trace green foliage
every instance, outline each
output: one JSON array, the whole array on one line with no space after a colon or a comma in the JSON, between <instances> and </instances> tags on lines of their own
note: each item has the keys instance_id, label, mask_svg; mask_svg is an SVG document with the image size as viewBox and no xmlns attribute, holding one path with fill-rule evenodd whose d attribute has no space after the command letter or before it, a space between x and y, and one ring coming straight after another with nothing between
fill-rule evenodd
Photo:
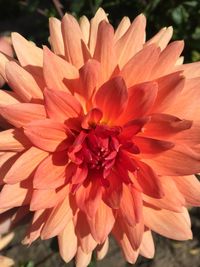
<instances>
[{"instance_id":1,"label":"green foliage","mask_svg":"<svg viewBox=\"0 0 200 267\"><path fill-rule=\"evenodd\" d=\"M28 262L21 264L20 263L20 267L35 267L35 265L33 261L28 261Z\"/></svg>"}]
</instances>

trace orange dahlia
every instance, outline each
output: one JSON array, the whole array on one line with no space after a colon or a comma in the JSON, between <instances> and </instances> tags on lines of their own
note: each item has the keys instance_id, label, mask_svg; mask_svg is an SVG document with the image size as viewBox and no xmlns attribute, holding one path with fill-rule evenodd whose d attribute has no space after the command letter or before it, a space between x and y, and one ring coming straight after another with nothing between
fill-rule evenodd
<instances>
[{"instance_id":1,"label":"orange dahlia","mask_svg":"<svg viewBox=\"0 0 200 267\"><path fill-rule=\"evenodd\" d=\"M194 174L200 172L200 138L199 105L200 63L196 63L183 65L181 54L183 47L183 41L172 42L168 45L172 35L172 28L163 28L151 39L145 42L145 16L140 14L131 24L128 18L124 17L115 31L109 22L104 11L100 8L90 22L85 16L78 23L73 16L66 14L61 22L55 18L50 18L50 37L51 51L48 47L39 48L16 33L12 33L12 41L18 61L9 60L5 55L0 54L0 72L13 91L0 91L0 113L7 128L0 133L0 167L2 190L0 194L0 209L1 213L18 206L18 215L31 211L34 215L24 240L25 244L30 244L38 238L47 239L57 236L61 256L68 263L75 255L77 267L87 266L90 261L93 250L96 249L98 259L104 258L108 248L108 238L110 234L117 240L128 262L134 263L140 254L148 258L154 257L154 245L151 232L155 232L172 239L185 240L192 238L190 220L186 206L200 206L200 184Z\"/></svg>"}]
</instances>

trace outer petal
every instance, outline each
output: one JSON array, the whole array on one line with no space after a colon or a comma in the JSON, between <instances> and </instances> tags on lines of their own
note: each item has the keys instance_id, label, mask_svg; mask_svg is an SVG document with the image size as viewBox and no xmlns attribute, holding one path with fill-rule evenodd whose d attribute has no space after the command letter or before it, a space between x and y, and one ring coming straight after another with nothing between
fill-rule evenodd
<instances>
[{"instance_id":1,"label":"outer petal","mask_svg":"<svg viewBox=\"0 0 200 267\"><path fill-rule=\"evenodd\" d=\"M24 130L25 134L34 145L40 148L50 152L59 151L65 150L66 149L68 145L66 141L67 137L67 129L64 124L48 119L44 120L40 120L27 124L24 128Z\"/></svg>"},{"instance_id":2,"label":"outer petal","mask_svg":"<svg viewBox=\"0 0 200 267\"><path fill-rule=\"evenodd\" d=\"M86 16L82 16L79 21L81 32L82 30L83 37L85 44L88 44L89 40L90 28L90 23L87 17Z\"/></svg>"},{"instance_id":3,"label":"outer petal","mask_svg":"<svg viewBox=\"0 0 200 267\"><path fill-rule=\"evenodd\" d=\"M102 260L104 258L108 251L109 247L109 239L107 238L105 242L101 245L97 246L97 260Z\"/></svg>"},{"instance_id":4,"label":"outer petal","mask_svg":"<svg viewBox=\"0 0 200 267\"><path fill-rule=\"evenodd\" d=\"M33 99L42 99L43 95L41 89L38 85L34 78L31 74L14 62L10 62L6 64L6 75L8 83L10 86L22 100L26 102L29 102Z\"/></svg>"},{"instance_id":5,"label":"outer petal","mask_svg":"<svg viewBox=\"0 0 200 267\"><path fill-rule=\"evenodd\" d=\"M138 16L137 16L127 31L117 42L115 47L118 60L118 63L120 67L124 66L128 61L131 58L140 50L141 50L145 41L145 34L146 20L145 16L142 14Z\"/></svg>"},{"instance_id":6,"label":"outer petal","mask_svg":"<svg viewBox=\"0 0 200 267\"><path fill-rule=\"evenodd\" d=\"M172 239L179 240L184 240L191 239L192 237L192 233L190 229L190 227L189 216L187 210L185 209L184 213L176 213L171 211L163 210L155 210L151 208L145 207L144 208L144 217L145 225L154 231L162 235Z\"/></svg>"},{"instance_id":7,"label":"outer petal","mask_svg":"<svg viewBox=\"0 0 200 267\"><path fill-rule=\"evenodd\" d=\"M181 144L183 145L177 145L172 149L164 152L154 160L146 159L144 160L160 175L170 175L174 176L179 175L188 175L200 172L200 166L199 162L200 158L199 154L195 152L190 148Z\"/></svg>"},{"instance_id":8,"label":"outer petal","mask_svg":"<svg viewBox=\"0 0 200 267\"><path fill-rule=\"evenodd\" d=\"M70 94L66 93L67 92L58 91L47 89L45 89L44 94L46 111L49 117L49 118L54 119L57 121L63 122L68 119L70 118L79 117L82 112L82 107L76 98Z\"/></svg>"},{"instance_id":9,"label":"outer petal","mask_svg":"<svg viewBox=\"0 0 200 267\"><path fill-rule=\"evenodd\" d=\"M82 247L78 247L77 254L76 253L76 258L75 263L76 261L76 267L87 267L89 264L91 260L92 256L92 252L88 253L89 254L84 253L82 249L80 248Z\"/></svg>"},{"instance_id":10,"label":"outer petal","mask_svg":"<svg viewBox=\"0 0 200 267\"><path fill-rule=\"evenodd\" d=\"M24 150L25 148L29 147L31 143L29 141L26 137L21 130L15 129L16 130L11 129L4 131L0 132L0 151L11 151L20 152Z\"/></svg>"},{"instance_id":11,"label":"outer petal","mask_svg":"<svg viewBox=\"0 0 200 267\"><path fill-rule=\"evenodd\" d=\"M200 184L199 180L194 176L192 175L190 176L174 176L173 179L175 181L176 185L181 193L185 199L186 200L186 204L190 206L199 206L200 204Z\"/></svg>"},{"instance_id":12,"label":"outer petal","mask_svg":"<svg viewBox=\"0 0 200 267\"><path fill-rule=\"evenodd\" d=\"M64 46L62 34L61 27L61 21L56 18L52 17L49 20L50 39L50 42L53 50L55 54L62 55L64 56Z\"/></svg>"},{"instance_id":13,"label":"outer petal","mask_svg":"<svg viewBox=\"0 0 200 267\"><path fill-rule=\"evenodd\" d=\"M142 242L139 249L139 253L143 256L147 258L153 258L155 253L155 249L153 239L151 232L151 231L148 230L144 232Z\"/></svg>"},{"instance_id":14,"label":"outer petal","mask_svg":"<svg viewBox=\"0 0 200 267\"><path fill-rule=\"evenodd\" d=\"M0 90L0 105L8 105L15 104L19 103L18 97L17 97L16 93L4 90Z\"/></svg>"},{"instance_id":15,"label":"outer petal","mask_svg":"<svg viewBox=\"0 0 200 267\"><path fill-rule=\"evenodd\" d=\"M9 122L13 125L17 127L20 127L25 125L33 121L38 120L45 119L46 117L46 113L43 105L38 104L26 103L20 103L11 105L4 106L0 106L0 114Z\"/></svg>"},{"instance_id":16,"label":"outer petal","mask_svg":"<svg viewBox=\"0 0 200 267\"><path fill-rule=\"evenodd\" d=\"M101 69L103 82L104 82L109 79L115 68L117 64L117 61L115 52L114 47L114 30L112 26L107 22L106 21L102 21L99 25L97 35L97 40L94 55L93 57L101 63Z\"/></svg>"},{"instance_id":17,"label":"outer petal","mask_svg":"<svg viewBox=\"0 0 200 267\"><path fill-rule=\"evenodd\" d=\"M88 52L85 44L83 40L84 38L81 31L78 23L74 17L66 13L62 20L62 31L64 43L65 51L65 56L67 61L72 64L78 68L80 68L83 64L89 57L89 53Z\"/></svg>"},{"instance_id":18,"label":"outer petal","mask_svg":"<svg viewBox=\"0 0 200 267\"><path fill-rule=\"evenodd\" d=\"M58 237L59 249L61 256L65 262L68 262L72 260L72 259L75 255L77 251L77 238L75 232L74 225L72 220L71 219L61 233L59 233Z\"/></svg>"},{"instance_id":19,"label":"outer petal","mask_svg":"<svg viewBox=\"0 0 200 267\"><path fill-rule=\"evenodd\" d=\"M73 80L77 79L79 75L78 74L78 70L72 65L65 60L58 56L53 53L45 46L44 49L44 61L43 65L44 77L48 88L51 89L55 90L59 90L70 93L70 89L73 93L74 88L74 84Z\"/></svg>"},{"instance_id":20,"label":"outer petal","mask_svg":"<svg viewBox=\"0 0 200 267\"><path fill-rule=\"evenodd\" d=\"M146 47L142 49L129 60L123 67L120 74L124 79L128 88L136 84L148 81L150 80L150 75L152 70L158 59L160 53L160 49L154 44L151 45Z\"/></svg>"},{"instance_id":21,"label":"outer petal","mask_svg":"<svg viewBox=\"0 0 200 267\"><path fill-rule=\"evenodd\" d=\"M115 32L115 35L114 36L115 42L119 40L126 32L130 26L131 24L130 19L127 17L123 17L123 18L120 22Z\"/></svg>"},{"instance_id":22,"label":"outer petal","mask_svg":"<svg viewBox=\"0 0 200 267\"><path fill-rule=\"evenodd\" d=\"M125 107L126 102L128 98L128 96L126 86L122 78L120 77L116 77L102 85L102 86L98 91L96 94L95 99L96 105L102 110L103 114L103 120L108 122L116 120Z\"/></svg>"},{"instance_id":23,"label":"outer petal","mask_svg":"<svg viewBox=\"0 0 200 267\"><path fill-rule=\"evenodd\" d=\"M8 171L4 178L4 180L6 183L10 183L10 184L25 180L26 179L29 177L37 166L48 154L47 152L41 150L34 147L31 147L30 149L25 152L19 157Z\"/></svg>"}]
</instances>

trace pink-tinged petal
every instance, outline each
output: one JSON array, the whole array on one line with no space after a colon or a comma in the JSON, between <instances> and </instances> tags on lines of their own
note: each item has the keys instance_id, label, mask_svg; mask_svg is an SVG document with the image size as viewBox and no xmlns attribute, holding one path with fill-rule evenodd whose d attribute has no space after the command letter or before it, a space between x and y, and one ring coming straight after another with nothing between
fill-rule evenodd
<instances>
[{"instance_id":1,"label":"pink-tinged petal","mask_svg":"<svg viewBox=\"0 0 200 267\"><path fill-rule=\"evenodd\" d=\"M139 252L143 257L150 258L150 259L154 257L155 252L155 248L153 238L151 233L152 232L148 230L144 232L141 245L140 244Z\"/></svg>"},{"instance_id":2,"label":"pink-tinged petal","mask_svg":"<svg viewBox=\"0 0 200 267\"><path fill-rule=\"evenodd\" d=\"M19 129L11 129L4 131L0 132L0 151L7 151L20 152L24 150L25 148L30 147L31 143L29 141L23 133L23 131Z\"/></svg>"},{"instance_id":3,"label":"pink-tinged petal","mask_svg":"<svg viewBox=\"0 0 200 267\"><path fill-rule=\"evenodd\" d=\"M182 143L190 146L195 145L196 145L200 144L200 121L193 121L192 124L191 128L181 132L176 135L176 142L178 141Z\"/></svg>"},{"instance_id":4,"label":"pink-tinged petal","mask_svg":"<svg viewBox=\"0 0 200 267\"><path fill-rule=\"evenodd\" d=\"M114 38L115 42L119 40L126 32L130 26L131 24L130 19L127 17L123 17L123 18L120 22L115 32Z\"/></svg>"},{"instance_id":5,"label":"pink-tinged petal","mask_svg":"<svg viewBox=\"0 0 200 267\"><path fill-rule=\"evenodd\" d=\"M97 39L97 35L98 29L100 22L104 20L108 22L107 15L103 9L101 8L99 8L96 13L95 16L91 19L90 26L90 32L89 43L89 47L92 57L93 55L95 50Z\"/></svg>"},{"instance_id":6,"label":"pink-tinged petal","mask_svg":"<svg viewBox=\"0 0 200 267\"><path fill-rule=\"evenodd\" d=\"M140 152L144 154L156 154L161 153L165 151L173 148L174 147L174 143L172 142L161 140L144 137L136 136L131 140L139 147Z\"/></svg>"},{"instance_id":7,"label":"pink-tinged petal","mask_svg":"<svg viewBox=\"0 0 200 267\"><path fill-rule=\"evenodd\" d=\"M100 64L97 60L89 59L79 71L80 75L80 80L81 82L79 92L85 99L87 101L91 101L91 99L98 87L100 82L100 72L101 74ZM89 104L88 102L87 105Z\"/></svg>"},{"instance_id":8,"label":"pink-tinged petal","mask_svg":"<svg viewBox=\"0 0 200 267\"><path fill-rule=\"evenodd\" d=\"M79 211L77 215L76 228L75 226L76 235L78 236L78 240L83 251L84 252L88 254L88 253L92 252L97 245L97 243L92 236L91 233L89 225L87 221L87 217L86 216L83 212Z\"/></svg>"},{"instance_id":9,"label":"pink-tinged petal","mask_svg":"<svg viewBox=\"0 0 200 267\"><path fill-rule=\"evenodd\" d=\"M89 40L90 30L90 23L87 17L86 16L82 16L81 18L80 16L79 22L80 28L82 32L84 42L86 43L84 44L88 44Z\"/></svg>"},{"instance_id":10,"label":"pink-tinged petal","mask_svg":"<svg viewBox=\"0 0 200 267\"><path fill-rule=\"evenodd\" d=\"M147 165L146 163L139 161L137 161L137 164L138 168L136 174L137 179L142 189L143 193L154 198L161 198L163 195L162 184L161 186L160 180L159 180L157 175L154 171L153 167L151 164Z\"/></svg>"},{"instance_id":11,"label":"pink-tinged petal","mask_svg":"<svg viewBox=\"0 0 200 267\"><path fill-rule=\"evenodd\" d=\"M11 61L12 62L7 63L6 66L6 75L8 83L10 86L22 100L26 102L30 102L33 99L42 99L43 95L41 89L32 75L16 63Z\"/></svg>"},{"instance_id":12,"label":"pink-tinged petal","mask_svg":"<svg viewBox=\"0 0 200 267\"><path fill-rule=\"evenodd\" d=\"M0 52L0 75L2 80L3 78L2 83L3 85L5 81L7 81L5 69L6 64L10 61L12 60L13 62L13 59Z\"/></svg>"},{"instance_id":13,"label":"pink-tinged petal","mask_svg":"<svg viewBox=\"0 0 200 267\"><path fill-rule=\"evenodd\" d=\"M149 45L154 43L158 45L161 49L161 51L164 50L167 45L172 37L173 33L173 29L170 25L170 27L165 27L163 28L155 35L148 41L147 40L146 45Z\"/></svg>"},{"instance_id":14,"label":"pink-tinged petal","mask_svg":"<svg viewBox=\"0 0 200 267\"><path fill-rule=\"evenodd\" d=\"M137 16L129 28L123 36L117 41L115 46L117 58L118 58L118 63L120 67L124 66L129 60L131 58L139 51L143 48L143 45L145 41L145 34L146 20L145 16L142 14L138 16Z\"/></svg>"},{"instance_id":15,"label":"pink-tinged petal","mask_svg":"<svg viewBox=\"0 0 200 267\"><path fill-rule=\"evenodd\" d=\"M8 122L17 127L21 127L26 125L31 122L37 120L45 119L46 117L46 112L44 106L39 104L25 103L17 103L19 104L15 104L4 106L0 106L0 113Z\"/></svg>"},{"instance_id":16,"label":"pink-tinged petal","mask_svg":"<svg viewBox=\"0 0 200 267\"><path fill-rule=\"evenodd\" d=\"M78 247L75 260L76 266L77 267L87 267L89 264L91 260L92 256L92 252L91 252L87 254L84 252L83 251L81 248L82 247Z\"/></svg>"},{"instance_id":17,"label":"pink-tinged petal","mask_svg":"<svg viewBox=\"0 0 200 267\"><path fill-rule=\"evenodd\" d=\"M136 85L128 89L128 94L129 96L127 105L123 113L119 118L119 122L125 122L139 118L144 116L148 114L148 113L152 107L156 99L158 90L158 86L156 82L148 82L138 85Z\"/></svg>"},{"instance_id":18,"label":"pink-tinged petal","mask_svg":"<svg viewBox=\"0 0 200 267\"><path fill-rule=\"evenodd\" d=\"M103 115L101 111L102 110L96 109L98 108L93 108L93 110L92 108L84 118L81 125L83 127L81 128L87 129L91 128L93 125L97 125L100 121L102 119Z\"/></svg>"},{"instance_id":19,"label":"pink-tinged petal","mask_svg":"<svg viewBox=\"0 0 200 267\"><path fill-rule=\"evenodd\" d=\"M83 183L84 184L80 186L75 194L76 201L78 208L84 212L89 218L93 218L95 215L98 208L99 204L101 200L102 192L101 185L99 179L92 178L94 179L90 181Z\"/></svg>"},{"instance_id":20,"label":"pink-tinged petal","mask_svg":"<svg viewBox=\"0 0 200 267\"><path fill-rule=\"evenodd\" d=\"M34 175L33 183L33 187L39 189L46 189L48 183L48 189L54 189L64 185L66 177L65 174L68 158L65 151L63 152L55 153L51 154L40 163Z\"/></svg>"},{"instance_id":21,"label":"pink-tinged petal","mask_svg":"<svg viewBox=\"0 0 200 267\"><path fill-rule=\"evenodd\" d=\"M101 63L101 67L102 81L103 82L110 78L117 64L117 60L114 48L114 31L113 27L109 23L104 20L105 21L100 22L98 29L97 36L97 40L95 49L93 57Z\"/></svg>"},{"instance_id":22,"label":"pink-tinged petal","mask_svg":"<svg viewBox=\"0 0 200 267\"><path fill-rule=\"evenodd\" d=\"M51 52L45 45L43 49L44 53L44 58L43 69L45 81L47 85L48 88L54 90L58 90L70 93L70 91L74 92L74 84L75 84L74 80L76 80L79 76L78 71L75 67L65 60Z\"/></svg>"},{"instance_id":23,"label":"pink-tinged petal","mask_svg":"<svg viewBox=\"0 0 200 267\"><path fill-rule=\"evenodd\" d=\"M13 49L11 43L11 38L6 36L1 36L0 39L0 51L11 57L13 57Z\"/></svg>"},{"instance_id":24,"label":"pink-tinged petal","mask_svg":"<svg viewBox=\"0 0 200 267\"><path fill-rule=\"evenodd\" d=\"M1 75L0 73L0 88L2 88L2 87L5 83L5 81Z\"/></svg>"},{"instance_id":25,"label":"pink-tinged petal","mask_svg":"<svg viewBox=\"0 0 200 267\"><path fill-rule=\"evenodd\" d=\"M32 67L42 67L43 57L42 49L41 49L36 46L31 42L27 41L24 37L19 34L15 32L13 32L11 38L12 36L12 43L18 59L23 67L29 66L30 65Z\"/></svg>"},{"instance_id":26,"label":"pink-tinged petal","mask_svg":"<svg viewBox=\"0 0 200 267\"><path fill-rule=\"evenodd\" d=\"M190 223L188 220L188 211L185 209L183 213L178 213L162 209L163 210L156 210L152 208L146 207L143 208L144 216L144 221L146 226L152 230L166 237L177 240L187 240L192 238L192 233L190 227Z\"/></svg>"},{"instance_id":27,"label":"pink-tinged petal","mask_svg":"<svg viewBox=\"0 0 200 267\"><path fill-rule=\"evenodd\" d=\"M174 69L176 62L181 54L184 47L184 42L182 41L175 41L171 43L162 51L162 52L159 57L158 62L157 62L152 70L151 78L156 78L160 77L169 73Z\"/></svg>"},{"instance_id":28,"label":"pink-tinged petal","mask_svg":"<svg viewBox=\"0 0 200 267\"><path fill-rule=\"evenodd\" d=\"M116 223L113 228L112 233L122 249L122 251L126 260L130 263L133 264L135 263L138 257L138 250L134 250L131 245L128 239L126 234L122 231L121 226L117 223Z\"/></svg>"},{"instance_id":29,"label":"pink-tinged petal","mask_svg":"<svg viewBox=\"0 0 200 267\"><path fill-rule=\"evenodd\" d=\"M120 140L125 141L129 140L133 138L133 136L142 131L144 126L149 120L148 116L143 118L137 119L129 121L123 126L123 131L120 136ZM118 120L121 121L121 118Z\"/></svg>"},{"instance_id":30,"label":"pink-tinged petal","mask_svg":"<svg viewBox=\"0 0 200 267\"><path fill-rule=\"evenodd\" d=\"M200 73L200 62L195 62L191 63L185 64L178 66L177 65L175 69L178 71L183 71L183 75L189 79L195 78L199 77Z\"/></svg>"},{"instance_id":31,"label":"pink-tinged petal","mask_svg":"<svg viewBox=\"0 0 200 267\"><path fill-rule=\"evenodd\" d=\"M181 136L185 136L186 134L193 124L193 122L189 120L181 120L180 118L167 114L161 114L157 113L159 114L152 114L149 121L147 123L143 128L143 134L148 137L161 138L174 138L174 135L180 132L180 138L181 140ZM184 141L184 137L183 138Z\"/></svg>"},{"instance_id":32,"label":"pink-tinged petal","mask_svg":"<svg viewBox=\"0 0 200 267\"><path fill-rule=\"evenodd\" d=\"M10 168L16 160L17 159L18 159L20 155L18 154L20 153L14 152L4 152L6 153L1 153L0 156L0 185L4 184L4 183L3 179L5 175L9 170Z\"/></svg>"},{"instance_id":33,"label":"pink-tinged petal","mask_svg":"<svg viewBox=\"0 0 200 267\"><path fill-rule=\"evenodd\" d=\"M62 34L61 27L61 21L56 18L52 17L50 17L49 20L50 39L50 41L52 49L54 52L56 54L64 56L64 46Z\"/></svg>"},{"instance_id":34,"label":"pink-tinged petal","mask_svg":"<svg viewBox=\"0 0 200 267\"><path fill-rule=\"evenodd\" d=\"M11 185L4 185L0 195L0 208L3 209L11 209L11 208L29 204L31 197L32 193L32 189L26 189L21 187L19 182L15 184Z\"/></svg>"},{"instance_id":35,"label":"pink-tinged petal","mask_svg":"<svg viewBox=\"0 0 200 267\"><path fill-rule=\"evenodd\" d=\"M200 172L200 165L199 163L200 159L200 155L189 147L183 144L179 145L177 145L172 149L164 152L157 157L156 157L155 161L150 159L145 159L145 162L151 166L159 175L170 175L174 176L179 175L188 175Z\"/></svg>"},{"instance_id":36,"label":"pink-tinged petal","mask_svg":"<svg viewBox=\"0 0 200 267\"><path fill-rule=\"evenodd\" d=\"M162 112L169 113L165 110L167 110L169 106L175 106L177 105L173 103L180 98L180 94L184 87L185 79L181 74L183 73L179 72L176 72L165 76L164 76L156 80L158 84L158 92L157 96L152 112L156 113L158 112L160 113ZM177 115L175 111L174 115Z\"/></svg>"},{"instance_id":37,"label":"pink-tinged petal","mask_svg":"<svg viewBox=\"0 0 200 267\"><path fill-rule=\"evenodd\" d=\"M159 57L160 51L160 49L154 44L151 45L144 48L132 57L123 67L120 73L120 74L124 79L126 82L127 87L130 87L136 84L151 80L150 79L150 76L151 72Z\"/></svg>"},{"instance_id":38,"label":"pink-tinged petal","mask_svg":"<svg viewBox=\"0 0 200 267\"><path fill-rule=\"evenodd\" d=\"M47 157L48 153L39 149L35 148L36 147L32 147L29 149L20 156L13 164L8 171L4 178L4 180L6 183L13 184L26 179L30 176L40 162L46 157Z\"/></svg>"},{"instance_id":39,"label":"pink-tinged petal","mask_svg":"<svg viewBox=\"0 0 200 267\"><path fill-rule=\"evenodd\" d=\"M109 176L105 179L108 181L109 185L109 186L104 188L103 195L102 197L104 202L110 207L114 209L118 209L119 207L122 195L122 183L120 180L121 177L114 172L111 172Z\"/></svg>"},{"instance_id":40,"label":"pink-tinged petal","mask_svg":"<svg viewBox=\"0 0 200 267\"><path fill-rule=\"evenodd\" d=\"M115 220L114 213L113 215L113 210L105 204L104 203L103 201L100 201L96 213L94 217L89 219L88 220L93 238L99 243L101 243L105 242L106 239L110 233L113 227Z\"/></svg>"},{"instance_id":41,"label":"pink-tinged petal","mask_svg":"<svg viewBox=\"0 0 200 267\"><path fill-rule=\"evenodd\" d=\"M124 184L123 187L123 191L120 203L120 213L123 218L123 219L125 222L125 224L127 224L130 226L135 226L141 219L142 205L142 201L141 194L132 188Z\"/></svg>"},{"instance_id":42,"label":"pink-tinged petal","mask_svg":"<svg viewBox=\"0 0 200 267\"><path fill-rule=\"evenodd\" d=\"M199 104L200 92L199 88L200 78L198 77L196 78L190 79L186 79L184 87L182 91L178 96L175 103L169 105L167 109L167 113L178 116L182 117L182 118L194 120L194 118L199 118L200 114Z\"/></svg>"},{"instance_id":43,"label":"pink-tinged petal","mask_svg":"<svg viewBox=\"0 0 200 267\"><path fill-rule=\"evenodd\" d=\"M65 53L66 60L70 63L78 68L80 68L89 57L89 53L85 44L83 40L84 38L78 23L75 18L71 15L67 14L66 13L62 20L62 31L64 43Z\"/></svg>"},{"instance_id":44,"label":"pink-tinged petal","mask_svg":"<svg viewBox=\"0 0 200 267\"><path fill-rule=\"evenodd\" d=\"M32 222L26 234L26 236L22 242L24 244L26 244L31 245L36 239L40 237L41 231L44 225L45 221L46 220L49 213L49 210L40 210L35 212L33 217Z\"/></svg>"},{"instance_id":45,"label":"pink-tinged petal","mask_svg":"<svg viewBox=\"0 0 200 267\"><path fill-rule=\"evenodd\" d=\"M175 182L174 182L172 177L161 176L159 179L162 185L162 189L164 193L164 195L161 199L157 199L149 197L150 196L143 195L143 200L149 204L154 206L156 208L162 209L166 209L170 211L178 212L182 212L185 205L185 201L184 197L180 192L177 187Z\"/></svg>"},{"instance_id":46,"label":"pink-tinged petal","mask_svg":"<svg viewBox=\"0 0 200 267\"><path fill-rule=\"evenodd\" d=\"M16 94L16 93L4 90L0 90L0 105L7 105L16 104L20 102Z\"/></svg>"},{"instance_id":47,"label":"pink-tinged petal","mask_svg":"<svg viewBox=\"0 0 200 267\"><path fill-rule=\"evenodd\" d=\"M48 89L44 89L44 94L45 106L47 114L50 119L54 119L57 121L63 122L68 119L70 118L79 117L82 112L82 107L81 105L75 97L65 92L52 90Z\"/></svg>"},{"instance_id":48,"label":"pink-tinged petal","mask_svg":"<svg viewBox=\"0 0 200 267\"><path fill-rule=\"evenodd\" d=\"M200 183L198 179L194 176L193 175L189 176L174 176L173 179L178 189L186 200L186 205L193 206L199 206L200 204Z\"/></svg>"},{"instance_id":49,"label":"pink-tinged petal","mask_svg":"<svg viewBox=\"0 0 200 267\"><path fill-rule=\"evenodd\" d=\"M48 119L44 120L40 120L27 124L24 128L24 130L25 134L34 145L40 148L50 152L59 151L65 150L68 146L66 139L67 139L67 129L65 125L61 123Z\"/></svg>"},{"instance_id":50,"label":"pink-tinged petal","mask_svg":"<svg viewBox=\"0 0 200 267\"><path fill-rule=\"evenodd\" d=\"M65 227L72 218L72 211L69 202L69 201L67 194L63 201L53 208L48 217L45 223L41 233L41 238L44 239L48 239L53 237L57 235L64 230Z\"/></svg>"},{"instance_id":51,"label":"pink-tinged petal","mask_svg":"<svg viewBox=\"0 0 200 267\"><path fill-rule=\"evenodd\" d=\"M56 190L51 189L45 190L39 190L35 189L37 190L33 190L32 199L31 197L30 206L30 211L35 211L39 210L52 208L56 205L58 204L57 201L57 195L55 191Z\"/></svg>"},{"instance_id":52,"label":"pink-tinged petal","mask_svg":"<svg viewBox=\"0 0 200 267\"><path fill-rule=\"evenodd\" d=\"M97 260L102 260L106 255L108 251L109 247L109 239L107 238L105 242L102 244L97 246L97 251L96 249L97 256Z\"/></svg>"},{"instance_id":53,"label":"pink-tinged petal","mask_svg":"<svg viewBox=\"0 0 200 267\"><path fill-rule=\"evenodd\" d=\"M103 113L103 120L109 122L116 120L121 113L125 107L128 97L127 89L123 79L120 77L116 77L103 84L97 92L95 98L96 105L98 106Z\"/></svg>"},{"instance_id":54,"label":"pink-tinged petal","mask_svg":"<svg viewBox=\"0 0 200 267\"><path fill-rule=\"evenodd\" d=\"M71 219L61 233L58 234L58 238L59 250L61 256L63 260L67 263L72 260L75 255L77 251L77 245L78 247L77 241L77 237L75 233L74 225L72 220Z\"/></svg>"}]
</instances>

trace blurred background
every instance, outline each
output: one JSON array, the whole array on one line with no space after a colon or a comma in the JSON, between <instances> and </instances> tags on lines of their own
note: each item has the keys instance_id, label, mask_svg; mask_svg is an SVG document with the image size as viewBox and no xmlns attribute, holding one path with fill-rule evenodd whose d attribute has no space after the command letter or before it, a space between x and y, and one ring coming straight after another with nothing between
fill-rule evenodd
<instances>
[{"instance_id":1,"label":"blurred background","mask_svg":"<svg viewBox=\"0 0 200 267\"><path fill-rule=\"evenodd\" d=\"M17 31L29 40L33 41L39 46L44 44L48 44L48 18L54 16L60 19L66 11L71 13L77 18L85 15L91 18L99 7L103 7L108 14L110 22L116 27L123 16L127 16L133 20L138 14L143 13L146 15L148 21L147 28L147 39L154 35L161 27L173 25L174 31L173 40L185 39L185 47L184 52L185 62L194 62L200 60L200 0L106 0L40 0L23 0L19 1L15 0L0 0L0 36L9 36L11 32ZM151 260L140 258L135 266L144 267L200 267L200 221L198 209L193 209L190 211L192 219L192 226L194 234L194 240L185 242L178 242L167 240L155 235L156 251L155 259ZM20 240L23 239L24 227L20 227L11 244L2 250L0 254L13 258L16 267L54 267L74 266L74 263L65 264L60 258L57 252L57 247L56 240L44 241L37 241L28 248L21 245ZM120 252L114 241L112 239L109 252L105 260L101 262L92 261L89 267L118 267L131 266L124 261Z\"/></svg>"}]
</instances>

